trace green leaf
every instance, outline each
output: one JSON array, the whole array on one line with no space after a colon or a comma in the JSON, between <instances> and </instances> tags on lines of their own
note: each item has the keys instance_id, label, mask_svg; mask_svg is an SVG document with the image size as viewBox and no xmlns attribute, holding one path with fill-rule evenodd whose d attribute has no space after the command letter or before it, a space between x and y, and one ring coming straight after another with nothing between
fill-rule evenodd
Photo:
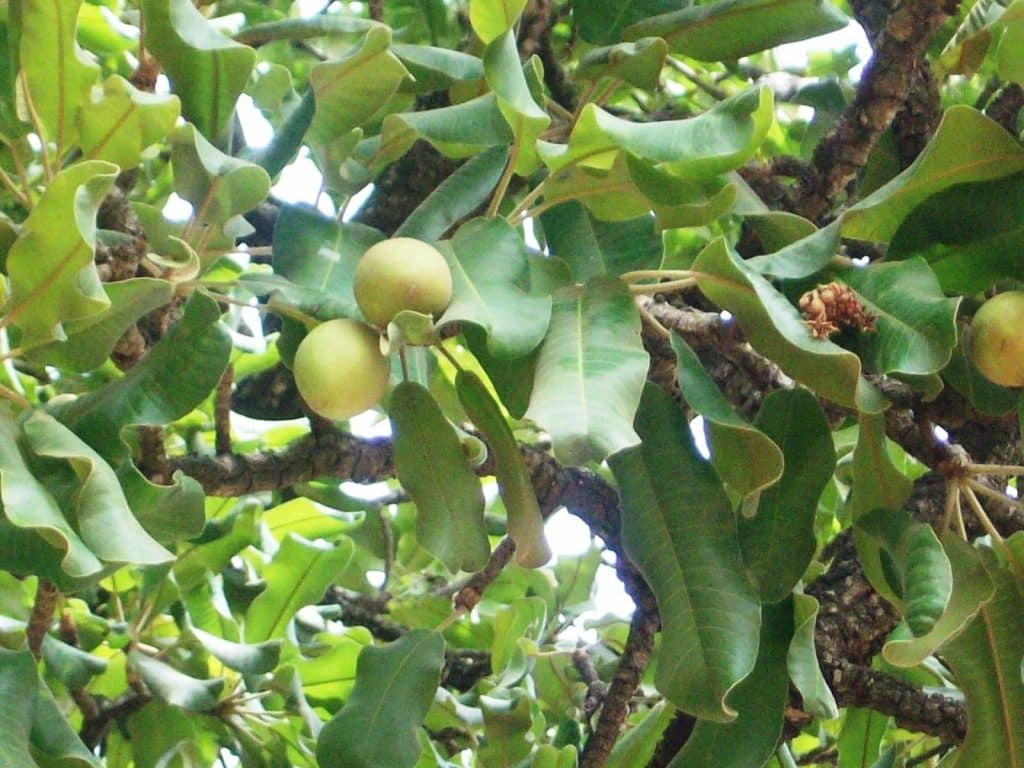
<instances>
[{"instance_id":1,"label":"green leaf","mask_svg":"<svg viewBox=\"0 0 1024 768\"><path fill-rule=\"evenodd\" d=\"M451 269L453 278L453 296L450 305L438 322L439 326L454 322L470 322L487 332L487 350L497 357L520 357L536 348L546 332L551 314L551 298L532 294L526 288L529 278L528 252L521 236L504 220L478 218L461 226L448 247L442 242L440 249Z\"/></svg>"},{"instance_id":2,"label":"green leaf","mask_svg":"<svg viewBox=\"0 0 1024 768\"><path fill-rule=\"evenodd\" d=\"M646 37L663 37L672 51L704 61L720 61L738 58L786 43L814 37L841 29L849 23L849 18L826 0L720 0L710 3L688 7L641 20L624 30L624 38L633 40Z\"/></svg>"},{"instance_id":3,"label":"green leaf","mask_svg":"<svg viewBox=\"0 0 1024 768\"><path fill-rule=\"evenodd\" d=\"M88 100L89 91L97 79L99 68L79 47L76 41L77 18L81 0L52 0L48 2L18 2L20 30L20 76L18 82L19 99L30 98L47 140L56 144L58 156L64 153L74 141L75 118L79 107Z\"/></svg>"},{"instance_id":4,"label":"green leaf","mask_svg":"<svg viewBox=\"0 0 1024 768\"><path fill-rule=\"evenodd\" d=\"M224 154L205 139L195 126L186 123L178 127L171 135L171 162L173 167L175 192L193 205L195 218L201 223L223 224L233 217L252 209L266 198L270 189L270 179L266 171L259 166Z\"/></svg>"},{"instance_id":5,"label":"green leaf","mask_svg":"<svg viewBox=\"0 0 1024 768\"><path fill-rule=\"evenodd\" d=\"M578 202L570 201L546 211L542 216L544 230L551 253L568 264L573 282L580 283L601 275L617 276L632 270L656 269L660 265L663 251L662 237L655 229L653 218L647 215L623 221L609 222L598 220Z\"/></svg>"},{"instance_id":6,"label":"green leaf","mask_svg":"<svg viewBox=\"0 0 1024 768\"><path fill-rule=\"evenodd\" d=\"M882 242L890 241L904 219L926 198L958 183L993 180L1024 170L1024 148L998 124L974 109L960 104L946 110L936 133L925 149L905 171L848 210L841 219L843 237Z\"/></svg>"},{"instance_id":7,"label":"green leaf","mask_svg":"<svg viewBox=\"0 0 1024 768\"><path fill-rule=\"evenodd\" d=\"M520 679L528 669L528 663L523 651L523 645L532 645L534 649L543 636L547 620L547 606L543 599L533 596L512 599L508 604L501 607L494 616L494 636L491 646L491 668L494 673L501 675L504 681Z\"/></svg>"},{"instance_id":8,"label":"green leaf","mask_svg":"<svg viewBox=\"0 0 1024 768\"><path fill-rule=\"evenodd\" d=\"M799 582L813 559L816 549L815 523L818 501L834 470L836 455L828 423L816 398L804 389L774 391L764 400L754 426L782 452L784 467L780 481L762 492L754 515L739 517L739 539L747 567L751 572L765 602L776 602L784 598Z\"/></svg>"},{"instance_id":9,"label":"green leaf","mask_svg":"<svg viewBox=\"0 0 1024 768\"><path fill-rule=\"evenodd\" d=\"M943 379L962 395L981 413L991 416L1000 416L1017 409L1019 394L1015 389L1000 386L992 382L977 370L966 351L965 346L962 342L954 349L950 362L942 372Z\"/></svg>"},{"instance_id":10,"label":"green leaf","mask_svg":"<svg viewBox=\"0 0 1024 768\"><path fill-rule=\"evenodd\" d=\"M490 148L471 158L445 179L419 204L394 233L395 237L411 237L425 241L439 239L457 222L469 215L491 196L508 160L508 151L505 146Z\"/></svg>"},{"instance_id":11,"label":"green leaf","mask_svg":"<svg viewBox=\"0 0 1024 768\"><path fill-rule=\"evenodd\" d=\"M308 135L310 140L319 144L327 144L366 122L386 104L404 81L413 77L390 49L391 29L381 24L369 29L361 43L336 60L319 63L310 70L310 83L316 97L316 111Z\"/></svg>"},{"instance_id":12,"label":"green leaf","mask_svg":"<svg viewBox=\"0 0 1024 768\"><path fill-rule=\"evenodd\" d=\"M966 542L954 536L947 536L944 542L944 548L952 569L952 590L947 607L938 620L926 634L917 637L889 640L883 648L883 657L891 664L902 667L915 667L963 629L976 615L980 607L989 601L994 593L993 584L978 552Z\"/></svg>"},{"instance_id":13,"label":"green leaf","mask_svg":"<svg viewBox=\"0 0 1024 768\"><path fill-rule=\"evenodd\" d=\"M193 626L189 631L207 651L227 667L246 674L265 674L273 671L279 663L281 651L281 640L272 640L256 644L235 643L204 631Z\"/></svg>"},{"instance_id":14,"label":"green leaf","mask_svg":"<svg viewBox=\"0 0 1024 768\"><path fill-rule=\"evenodd\" d=\"M182 108L177 96L139 91L125 79L113 74L104 82L102 94L96 94L83 104L78 116L81 148L85 160L104 160L114 163L124 169L135 168L139 163L142 150L165 138L173 128Z\"/></svg>"},{"instance_id":15,"label":"green leaf","mask_svg":"<svg viewBox=\"0 0 1024 768\"><path fill-rule=\"evenodd\" d=\"M526 416L551 434L555 458L564 464L578 466L590 461L600 462L612 453L636 444L639 439L633 429L633 419L643 388L648 366L648 357L640 338L640 321L632 296L625 285L616 278L599 277L579 286L563 288L555 294L550 327L539 354L532 394Z\"/></svg>"},{"instance_id":16,"label":"green leaf","mask_svg":"<svg viewBox=\"0 0 1024 768\"><path fill-rule=\"evenodd\" d=\"M469 7L470 22L477 35L484 44L489 44L512 28L526 5L527 0L470 0Z\"/></svg>"},{"instance_id":17,"label":"green leaf","mask_svg":"<svg viewBox=\"0 0 1024 768\"><path fill-rule=\"evenodd\" d=\"M675 715L675 709L663 700L655 704L639 723L629 729L616 742L609 755L607 763L608 768L645 768L650 762L663 734Z\"/></svg>"},{"instance_id":18,"label":"green leaf","mask_svg":"<svg viewBox=\"0 0 1024 768\"><path fill-rule=\"evenodd\" d=\"M934 274L923 260L915 259L901 262L872 264L866 268L854 268L837 273L838 278L854 289L864 306L875 318L876 332L859 332L856 341L856 350L865 367L874 372L921 376L938 372L946 366L957 343L956 316L960 298L946 298Z\"/></svg>"},{"instance_id":19,"label":"green leaf","mask_svg":"<svg viewBox=\"0 0 1024 768\"><path fill-rule=\"evenodd\" d=\"M8 252L6 262L11 296L6 306L3 321L22 330L21 346L28 347L66 337L63 324L103 312L110 304L93 264L96 236L95 215L117 172L116 166L99 161L77 163L60 172L51 182L23 225L22 233Z\"/></svg>"},{"instance_id":20,"label":"green leaf","mask_svg":"<svg viewBox=\"0 0 1024 768\"><path fill-rule=\"evenodd\" d=\"M1012 0L977 0L962 19L958 27L941 52L939 60L943 70L950 73L973 74L983 62L992 38L992 26L1000 19Z\"/></svg>"},{"instance_id":21,"label":"green leaf","mask_svg":"<svg viewBox=\"0 0 1024 768\"><path fill-rule=\"evenodd\" d=\"M223 678L217 678L202 680L186 675L164 662L133 650L129 655L129 663L136 668L149 690L158 698L167 703L186 710L198 712L210 712L216 707L225 682Z\"/></svg>"},{"instance_id":22,"label":"green leaf","mask_svg":"<svg viewBox=\"0 0 1024 768\"><path fill-rule=\"evenodd\" d=\"M523 176L531 174L537 168L538 162L535 146L537 140L552 120L545 110L538 105L531 92L519 58L516 36L511 30L489 44L484 54L484 66L487 83L498 98L498 106L513 132L516 147L511 157L515 172ZM536 59L531 59L526 66L531 66Z\"/></svg>"},{"instance_id":23,"label":"green leaf","mask_svg":"<svg viewBox=\"0 0 1024 768\"><path fill-rule=\"evenodd\" d=\"M236 41L255 46L278 40L303 40L321 37L339 37L363 34L380 23L369 19L346 14L328 14L324 13L306 17L288 18L248 26L235 36Z\"/></svg>"},{"instance_id":24,"label":"green leaf","mask_svg":"<svg viewBox=\"0 0 1024 768\"><path fill-rule=\"evenodd\" d=\"M118 478L133 513L145 530L158 541L168 542L195 537L202 531L205 521L203 488L197 482L180 471L174 472L171 485L162 485L150 482L132 462L126 462L117 468Z\"/></svg>"},{"instance_id":25,"label":"green leaf","mask_svg":"<svg viewBox=\"0 0 1024 768\"><path fill-rule=\"evenodd\" d=\"M290 662L299 674L302 682L303 691L312 703L327 707L333 711L339 708L344 700L348 698L356 680L357 660L363 648L372 643L372 637L367 630L360 628L350 628L345 635L329 637L330 646L319 655L311 658L301 657Z\"/></svg>"},{"instance_id":26,"label":"green leaf","mask_svg":"<svg viewBox=\"0 0 1024 768\"><path fill-rule=\"evenodd\" d=\"M838 768L867 768L874 765L879 755L881 741L888 727L889 720L887 716L869 709L851 708L847 709L836 745L839 753Z\"/></svg>"},{"instance_id":27,"label":"green leaf","mask_svg":"<svg viewBox=\"0 0 1024 768\"><path fill-rule=\"evenodd\" d=\"M32 724L29 738L34 761L30 765L56 765L62 768L100 768L101 762L84 745L50 691L43 682L39 681L33 707ZM9 695L7 691L0 691L0 696L6 699ZM5 661L0 657L0 670L6 666ZM4 717L5 726L7 721Z\"/></svg>"},{"instance_id":28,"label":"green leaf","mask_svg":"<svg viewBox=\"0 0 1024 768\"><path fill-rule=\"evenodd\" d=\"M341 711L322 728L317 744L317 757L322 768L413 768L420 754L417 731L433 700L444 664L444 639L440 633L423 630L411 630L389 645L364 648L359 657L355 687Z\"/></svg>"},{"instance_id":29,"label":"green leaf","mask_svg":"<svg viewBox=\"0 0 1024 768\"><path fill-rule=\"evenodd\" d=\"M170 78L173 89L181 100L182 114L208 139L218 141L229 131L236 101L246 85L256 61L255 51L220 34L189 0L141 0L141 8L145 23L145 45L147 50L157 57Z\"/></svg>"},{"instance_id":30,"label":"green leaf","mask_svg":"<svg viewBox=\"0 0 1024 768\"><path fill-rule=\"evenodd\" d=\"M667 46L663 38L651 37L630 42L593 49L583 55L574 74L575 80L595 82L604 77L621 80L644 90L655 90L658 86L660 76L667 54Z\"/></svg>"},{"instance_id":31,"label":"green leaf","mask_svg":"<svg viewBox=\"0 0 1024 768\"><path fill-rule=\"evenodd\" d=\"M473 571L483 567L491 553L483 516L485 503L480 481L469 466L460 440L429 392L419 384L407 381L396 386L391 396L389 410L392 424L396 475L416 505L416 536L421 546L440 560L453 572L461 570Z\"/></svg>"},{"instance_id":32,"label":"green leaf","mask_svg":"<svg viewBox=\"0 0 1024 768\"><path fill-rule=\"evenodd\" d=\"M482 704L484 723L484 743L478 753L480 768L502 768L521 765L529 755L536 740L533 732L534 720L530 697L523 695L516 695L512 701L490 697L483 697Z\"/></svg>"},{"instance_id":33,"label":"green leaf","mask_svg":"<svg viewBox=\"0 0 1024 768\"><path fill-rule=\"evenodd\" d=\"M256 520L257 511L262 507L257 503L250 503L231 513L215 525L208 524L203 536L197 542L184 546L179 545L178 557L172 569L176 582L184 594L206 580L207 572L220 573L229 563L231 558L247 547L259 545L260 535Z\"/></svg>"},{"instance_id":34,"label":"green leaf","mask_svg":"<svg viewBox=\"0 0 1024 768\"><path fill-rule=\"evenodd\" d=\"M696 413L703 416L711 454L711 462L720 478L742 497L756 493L777 482L783 474L783 452L771 439L738 414L706 371L698 357L678 334L673 334L671 344L677 360L676 375L683 398ZM826 436L826 442L830 445L832 440Z\"/></svg>"},{"instance_id":35,"label":"green leaf","mask_svg":"<svg viewBox=\"0 0 1024 768\"><path fill-rule=\"evenodd\" d=\"M269 144L251 155L251 159L268 173L272 178L276 177L294 158L301 146L314 117L316 105L314 90L308 89L301 99L291 107L286 116L276 128Z\"/></svg>"},{"instance_id":36,"label":"green leaf","mask_svg":"<svg viewBox=\"0 0 1024 768\"><path fill-rule=\"evenodd\" d=\"M782 279L801 279L809 277L823 270L839 252L840 244L840 230L838 221L813 232L770 253L745 260L747 265L762 274ZM800 223L807 221L799 218Z\"/></svg>"},{"instance_id":37,"label":"green leaf","mask_svg":"<svg viewBox=\"0 0 1024 768\"><path fill-rule=\"evenodd\" d=\"M775 751L782 729L788 693L788 680L786 672L787 651L793 628L792 603L788 601L777 605L767 605L763 608L759 649L756 662L750 674L731 691L728 697L729 705L738 712L738 717L727 723L699 720L683 746L671 762L668 768L745 768L764 765Z\"/></svg>"},{"instance_id":38,"label":"green leaf","mask_svg":"<svg viewBox=\"0 0 1024 768\"><path fill-rule=\"evenodd\" d=\"M578 0L573 5L573 20L582 38L590 43L601 44L611 44L619 41L625 28L644 19L676 9L680 6L676 0Z\"/></svg>"},{"instance_id":39,"label":"green leaf","mask_svg":"<svg viewBox=\"0 0 1024 768\"><path fill-rule=\"evenodd\" d=\"M777 364L787 373L825 397L847 407L855 407L864 412L876 412L885 407L885 402L878 391L861 377L861 363L856 355L827 340L813 338L796 308L762 276L753 271L732 251L723 238L717 238L701 251L693 265L700 288L715 303L733 314L752 346Z\"/></svg>"},{"instance_id":40,"label":"green leaf","mask_svg":"<svg viewBox=\"0 0 1024 768\"><path fill-rule=\"evenodd\" d=\"M418 93L446 89L460 82L480 80L484 75L483 62L477 57L461 51L431 46L392 43L391 50L407 69L414 80L403 84L403 90L410 90Z\"/></svg>"},{"instance_id":41,"label":"green leaf","mask_svg":"<svg viewBox=\"0 0 1024 768\"><path fill-rule=\"evenodd\" d=\"M825 719L832 719L838 716L838 708L833 695L820 669L816 649L815 632L819 606L816 598L796 592L793 596L794 631L787 656L789 677L801 696L804 710L813 715Z\"/></svg>"},{"instance_id":42,"label":"green leaf","mask_svg":"<svg viewBox=\"0 0 1024 768\"><path fill-rule=\"evenodd\" d=\"M643 443L609 457L609 463L620 489L623 545L629 558L637 564L657 598L662 621L662 653L658 660L654 684L678 708L707 721L730 722L737 714L725 698L755 667L762 608L753 587L744 575L733 509L712 467L700 459L679 408L667 395L649 384L645 389L635 423Z\"/></svg>"},{"instance_id":43,"label":"green leaf","mask_svg":"<svg viewBox=\"0 0 1024 768\"><path fill-rule=\"evenodd\" d=\"M859 516L855 524L857 528L875 540L883 549L883 565L895 591L902 599L898 607L903 611L904 619L916 638L928 633L945 610L952 592L953 578L950 562L930 525L916 522L910 514L902 510L877 509Z\"/></svg>"},{"instance_id":44,"label":"green leaf","mask_svg":"<svg viewBox=\"0 0 1024 768\"><path fill-rule=\"evenodd\" d=\"M84 689L92 678L103 673L108 667L108 662L102 658L60 641L50 635L45 635L43 639L42 651L48 673L53 675L70 690Z\"/></svg>"},{"instance_id":45,"label":"green leaf","mask_svg":"<svg viewBox=\"0 0 1024 768\"><path fill-rule=\"evenodd\" d=\"M1019 714L1024 711L1024 683L1021 676L1021 660L1024 656L1024 634L1020 630L1020 617L1024 608L1019 585L1010 569L1004 564L997 563L991 552L982 549L981 556L995 589L994 597L980 608L974 620L941 650L943 657L953 671L958 685L965 694L968 720L972 723L982 723L986 726L970 728L963 744L948 762L952 766L996 765L1017 768L1024 765L1024 731L1019 726ZM1018 532L1006 542L1019 553L1024 534Z\"/></svg>"},{"instance_id":46,"label":"green leaf","mask_svg":"<svg viewBox=\"0 0 1024 768\"><path fill-rule=\"evenodd\" d=\"M290 533L281 543L280 547L262 572L268 587L254 599L246 613L244 637L247 643L261 643L271 639L283 637L288 624L301 606L318 603L332 582L353 556L354 544L346 537L340 537L335 545L320 540L311 542Z\"/></svg>"},{"instance_id":47,"label":"green leaf","mask_svg":"<svg viewBox=\"0 0 1024 768\"><path fill-rule=\"evenodd\" d=\"M512 431L505 418L480 379L472 372L461 370L456 374L456 388L460 402L470 419L480 431L495 459L495 472L502 500L506 509L508 535L516 542L516 560L519 565L529 568L541 567L551 559L551 551L544 536L544 522L532 483Z\"/></svg>"},{"instance_id":48,"label":"green leaf","mask_svg":"<svg viewBox=\"0 0 1024 768\"><path fill-rule=\"evenodd\" d=\"M174 285L169 281L150 278L131 278L127 280L107 283L104 287L111 304L106 310L66 324L67 339L57 344L45 346L28 354L30 358L42 361L46 364L83 372L92 370L103 364L109 357L118 341L128 328L149 312L170 303L174 294Z\"/></svg>"},{"instance_id":49,"label":"green leaf","mask_svg":"<svg viewBox=\"0 0 1024 768\"><path fill-rule=\"evenodd\" d=\"M734 169L751 158L766 136L773 119L773 99L770 88L749 90L728 99L694 118L658 122L638 123L616 117L591 104L587 105L573 128L567 146L539 142L538 151L552 173L571 164L581 163L594 168L610 168L617 150L628 152L639 158L663 164L669 172L685 178L696 178L712 176Z\"/></svg>"}]
</instances>

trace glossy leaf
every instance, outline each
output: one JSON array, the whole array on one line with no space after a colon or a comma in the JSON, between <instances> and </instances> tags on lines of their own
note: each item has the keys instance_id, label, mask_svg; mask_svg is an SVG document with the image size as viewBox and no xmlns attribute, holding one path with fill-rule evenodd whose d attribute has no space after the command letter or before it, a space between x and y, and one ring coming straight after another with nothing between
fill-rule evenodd
<instances>
[{"instance_id":1,"label":"glossy leaf","mask_svg":"<svg viewBox=\"0 0 1024 768\"><path fill-rule=\"evenodd\" d=\"M10 294L3 321L22 331L21 345L26 347L66 338L63 324L102 313L110 304L93 264L96 241L96 212L117 172L116 166L100 161L74 163L55 177L23 225L21 234L11 247L6 260Z\"/></svg>"},{"instance_id":2,"label":"glossy leaf","mask_svg":"<svg viewBox=\"0 0 1024 768\"><path fill-rule=\"evenodd\" d=\"M281 543L280 547L262 572L268 587L253 600L246 614L244 637L247 643L260 643L284 636L288 623L302 606L319 602L328 587L353 556L354 545L347 537L341 537L335 545L320 540L311 542L290 533Z\"/></svg>"},{"instance_id":3,"label":"glossy leaf","mask_svg":"<svg viewBox=\"0 0 1024 768\"><path fill-rule=\"evenodd\" d=\"M273 671L279 662L281 651L281 641L272 640L256 644L246 644L233 642L204 631L193 626L189 631L209 653L226 666L237 671L249 674L264 674Z\"/></svg>"},{"instance_id":4,"label":"glossy leaf","mask_svg":"<svg viewBox=\"0 0 1024 768\"><path fill-rule=\"evenodd\" d=\"M473 220L460 227L450 243L450 247L441 247L453 275L453 295L451 303L438 322L439 327L451 322L469 322L486 331L488 351L497 357L509 358L522 356L536 348L546 332L551 314L551 298L530 293L526 288L529 278L528 252L521 236L503 219L480 219Z\"/></svg>"},{"instance_id":5,"label":"glossy leaf","mask_svg":"<svg viewBox=\"0 0 1024 768\"><path fill-rule=\"evenodd\" d=\"M319 144L326 144L360 126L381 109L397 90L404 80L411 79L411 75L398 58L389 49L392 31L384 25L371 27L360 44L337 59L317 64L310 72L310 83L316 97L316 111L308 135L310 140Z\"/></svg>"},{"instance_id":6,"label":"glossy leaf","mask_svg":"<svg viewBox=\"0 0 1024 768\"><path fill-rule=\"evenodd\" d=\"M236 102L250 76L256 57L255 52L247 46L239 44L220 34L189 0L141 0L141 8L145 21L145 45L147 50L157 57L170 78L173 90L181 100L182 113L208 140L217 141L229 130Z\"/></svg>"},{"instance_id":7,"label":"glossy leaf","mask_svg":"<svg viewBox=\"0 0 1024 768\"><path fill-rule=\"evenodd\" d=\"M575 72L575 79L585 81L596 81L603 77L608 77L622 80L641 89L650 90L657 88L661 71L667 55L667 45L663 39L656 37L651 37L590 50L583 55Z\"/></svg>"},{"instance_id":8,"label":"glossy leaf","mask_svg":"<svg viewBox=\"0 0 1024 768\"><path fill-rule=\"evenodd\" d=\"M440 633L423 630L412 630L387 645L364 648L359 657L355 687L341 711L322 728L317 745L317 757L322 768L413 768L421 752L416 733L435 695L444 662L444 639Z\"/></svg>"},{"instance_id":9,"label":"glossy leaf","mask_svg":"<svg viewBox=\"0 0 1024 768\"><path fill-rule=\"evenodd\" d=\"M535 146L537 140L550 123L552 118L537 103L530 89L520 61L515 34L510 30L489 44L484 54L484 66L487 83L498 98L498 106L513 132L516 148L510 158L516 172L521 175L528 175L536 169L538 162Z\"/></svg>"},{"instance_id":10,"label":"glossy leaf","mask_svg":"<svg viewBox=\"0 0 1024 768\"><path fill-rule=\"evenodd\" d=\"M796 308L762 276L751 270L720 237L711 243L699 254L693 266L700 288L712 301L733 314L753 347L777 363L785 372L834 402L866 412L879 412L886 403L875 388L861 377L861 363L857 356L827 340L813 338Z\"/></svg>"},{"instance_id":11,"label":"glossy leaf","mask_svg":"<svg viewBox=\"0 0 1024 768\"><path fill-rule=\"evenodd\" d=\"M841 29L849 23L849 18L826 0L718 0L714 2L681 9L639 21L623 31L626 39L657 37L665 39L672 51L704 61L718 61L738 58L785 43L806 39Z\"/></svg>"},{"instance_id":12,"label":"glossy leaf","mask_svg":"<svg viewBox=\"0 0 1024 768\"><path fill-rule=\"evenodd\" d=\"M130 664L136 668L147 687L156 697L170 704L190 711L201 712L209 712L216 707L225 682L223 678L201 680L185 674L166 663L133 650L129 655Z\"/></svg>"},{"instance_id":13,"label":"glossy leaf","mask_svg":"<svg viewBox=\"0 0 1024 768\"><path fill-rule=\"evenodd\" d=\"M391 395L389 410L393 431L396 475L417 507L416 534L418 542L453 572L478 570L487 562L490 550L484 519L484 497L479 480L467 462L461 442L429 392L419 384L407 381L398 385Z\"/></svg>"},{"instance_id":14,"label":"glossy leaf","mask_svg":"<svg viewBox=\"0 0 1024 768\"><path fill-rule=\"evenodd\" d=\"M95 94L82 105L78 118L80 141L84 159L109 161L124 169L132 168L138 165L143 150L166 137L174 126L182 107L177 96L140 91L119 75L112 75L104 82L102 94Z\"/></svg>"},{"instance_id":15,"label":"glossy leaf","mask_svg":"<svg viewBox=\"0 0 1024 768\"><path fill-rule=\"evenodd\" d=\"M550 329L540 350L527 418L533 420L551 435L555 457L564 464L578 466L590 461L598 461L639 441L632 424L647 372L648 358L640 339L640 321L631 295L624 284L616 279L602 277L590 280L584 285L565 288L555 293Z\"/></svg>"},{"instance_id":16,"label":"glossy leaf","mask_svg":"<svg viewBox=\"0 0 1024 768\"><path fill-rule=\"evenodd\" d=\"M702 719L722 723L734 719L737 713L725 699L755 666L761 620L761 606L754 589L743 574L734 511L713 469L698 456L687 425L675 403L657 388L647 386L635 423L643 443L614 455L608 460L620 489L623 545L628 556L642 571L657 599L662 619L662 648L673 650L659 656L655 679L658 689L679 708Z\"/></svg>"},{"instance_id":17,"label":"glossy leaf","mask_svg":"<svg viewBox=\"0 0 1024 768\"><path fill-rule=\"evenodd\" d=\"M926 198L955 184L997 179L1024 170L1024 149L996 123L979 112L966 106L956 105L946 111L935 135L924 150L906 170L848 210L842 218L842 234L846 237L874 241L888 242L896 232L901 222Z\"/></svg>"},{"instance_id":18,"label":"glossy leaf","mask_svg":"<svg viewBox=\"0 0 1024 768\"><path fill-rule=\"evenodd\" d=\"M739 538L745 562L759 588L764 602L777 602L789 594L802 578L816 551L815 521L819 499L833 472L836 456L828 424L815 397L803 389L774 391L765 398L754 424L761 434L781 450L785 465L779 482L761 492L755 515L739 517Z\"/></svg>"},{"instance_id":19,"label":"glossy leaf","mask_svg":"<svg viewBox=\"0 0 1024 768\"><path fill-rule=\"evenodd\" d=\"M460 402L470 419L481 432L495 460L495 472L502 500L506 509L508 535L516 542L516 560L519 565L529 568L541 567L551 559L551 551L545 539L543 519L534 488L511 429L497 404L478 377L470 371L460 370L456 377L456 386Z\"/></svg>"},{"instance_id":20,"label":"glossy leaf","mask_svg":"<svg viewBox=\"0 0 1024 768\"><path fill-rule=\"evenodd\" d=\"M78 108L88 100L89 93L98 76L99 68L80 48L76 40L77 19L81 0L66 0L62 2L19 2L20 59L21 75L17 84L23 98L30 98L47 140L54 143L60 155L69 148L75 137L75 119Z\"/></svg>"},{"instance_id":21,"label":"glossy leaf","mask_svg":"<svg viewBox=\"0 0 1024 768\"><path fill-rule=\"evenodd\" d=\"M270 189L270 178L262 167L224 154L210 143L193 125L185 124L178 127L171 136L171 161L174 171L175 192L193 205L195 217L202 223L223 224L233 217L248 211L265 199Z\"/></svg>"},{"instance_id":22,"label":"glossy leaf","mask_svg":"<svg viewBox=\"0 0 1024 768\"><path fill-rule=\"evenodd\" d=\"M783 452L770 438L739 415L718 388L695 353L678 334L673 334L671 344L677 360L676 376L683 398L693 411L703 417L711 455L711 462L720 478L741 496L757 493L779 481L783 471Z\"/></svg>"},{"instance_id":23,"label":"glossy leaf","mask_svg":"<svg viewBox=\"0 0 1024 768\"><path fill-rule=\"evenodd\" d=\"M790 679L801 696L804 710L813 715L826 719L835 718L838 714L837 704L820 668L816 649L815 632L819 606L816 598L795 592L793 599L794 630L787 657L787 662Z\"/></svg>"},{"instance_id":24,"label":"glossy leaf","mask_svg":"<svg viewBox=\"0 0 1024 768\"><path fill-rule=\"evenodd\" d=\"M504 34L513 27L526 5L527 0L470 0L469 7L469 18L474 31L484 44L489 44Z\"/></svg>"},{"instance_id":25,"label":"glossy leaf","mask_svg":"<svg viewBox=\"0 0 1024 768\"><path fill-rule=\"evenodd\" d=\"M573 6L573 19L581 37L588 42L599 44L610 44L620 42L624 29L634 23L649 17L677 9L680 5L674 0L578 0Z\"/></svg>"}]
</instances>

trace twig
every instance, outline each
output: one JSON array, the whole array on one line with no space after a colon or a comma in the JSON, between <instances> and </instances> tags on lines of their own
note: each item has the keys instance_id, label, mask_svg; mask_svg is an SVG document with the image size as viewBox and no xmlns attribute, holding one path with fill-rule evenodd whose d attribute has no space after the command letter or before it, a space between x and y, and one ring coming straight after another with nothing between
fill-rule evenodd
<instances>
[{"instance_id":1,"label":"twig","mask_svg":"<svg viewBox=\"0 0 1024 768\"><path fill-rule=\"evenodd\" d=\"M218 455L230 454L232 450L230 414L232 385L233 385L234 373L233 365L229 362L223 372L215 390L214 411L215 441L215 450Z\"/></svg>"},{"instance_id":2,"label":"twig","mask_svg":"<svg viewBox=\"0 0 1024 768\"><path fill-rule=\"evenodd\" d=\"M28 647L37 660L41 658L43 641L52 624L54 611L60 593L56 585L44 578L40 578L38 584L33 606L26 630L27 642Z\"/></svg>"},{"instance_id":3,"label":"twig","mask_svg":"<svg viewBox=\"0 0 1024 768\"><path fill-rule=\"evenodd\" d=\"M505 537L493 550L488 561L482 569L473 574L467 582L454 596L452 602L456 611L469 612L479 603L485 590L498 576L511 560L515 551L515 542L509 537Z\"/></svg>"}]
</instances>

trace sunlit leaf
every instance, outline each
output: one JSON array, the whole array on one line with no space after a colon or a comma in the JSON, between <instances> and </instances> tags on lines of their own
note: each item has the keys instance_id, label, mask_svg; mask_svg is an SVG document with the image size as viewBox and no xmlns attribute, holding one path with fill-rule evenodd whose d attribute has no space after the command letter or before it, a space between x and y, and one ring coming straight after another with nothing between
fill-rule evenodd
<instances>
[{"instance_id":1,"label":"sunlit leaf","mask_svg":"<svg viewBox=\"0 0 1024 768\"><path fill-rule=\"evenodd\" d=\"M469 7L469 15L471 24L478 37L487 45L512 28L526 5L527 0L470 0Z\"/></svg>"},{"instance_id":2,"label":"sunlit leaf","mask_svg":"<svg viewBox=\"0 0 1024 768\"><path fill-rule=\"evenodd\" d=\"M538 162L535 146L536 141L552 120L534 99L520 63L515 34L509 31L489 44L484 56L484 66L487 83L498 98L498 106L513 132L516 145L515 152L509 161L514 163L514 170L521 175L528 175L536 169Z\"/></svg>"},{"instance_id":3,"label":"sunlit leaf","mask_svg":"<svg viewBox=\"0 0 1024 768\"><path fill-rule=\"evenodd\" d=\"M178 118L181 106L177 96L140 91L120 76L112 75L104 82L103 91L83 104L78 119L81 146L84 158L109 161L126 170L139 164L141 151L167 136Z\"/></svg>"}]
</instances>

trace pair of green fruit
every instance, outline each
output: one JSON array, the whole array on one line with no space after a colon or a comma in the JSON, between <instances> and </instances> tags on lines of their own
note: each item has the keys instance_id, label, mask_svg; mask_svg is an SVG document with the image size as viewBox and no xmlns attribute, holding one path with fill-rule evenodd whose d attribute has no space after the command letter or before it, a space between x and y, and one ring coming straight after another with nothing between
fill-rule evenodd
<instances>
[{"instance_id":1,"label":"pair of green fruit","mask_svg":"<svg viewBox=\"0 0 1024 768\"><path fill-rule=\"evenodd\" d=\"M386 392L391 370L388 358L380 351L379 332L363 323L348 319L335 319L319 324L300 343L294 358L293 371L299 393L314 412L333 420L347 419L375 405ZM440 314L449 304L452 294L452 276L444 257L435 247L418 240L400 237L382 241L369 248L360 259L355 270L353 288L356 301L367 322L383 330L400 311L409 310L432 315Z\"/></svg>"}]
</instances>

